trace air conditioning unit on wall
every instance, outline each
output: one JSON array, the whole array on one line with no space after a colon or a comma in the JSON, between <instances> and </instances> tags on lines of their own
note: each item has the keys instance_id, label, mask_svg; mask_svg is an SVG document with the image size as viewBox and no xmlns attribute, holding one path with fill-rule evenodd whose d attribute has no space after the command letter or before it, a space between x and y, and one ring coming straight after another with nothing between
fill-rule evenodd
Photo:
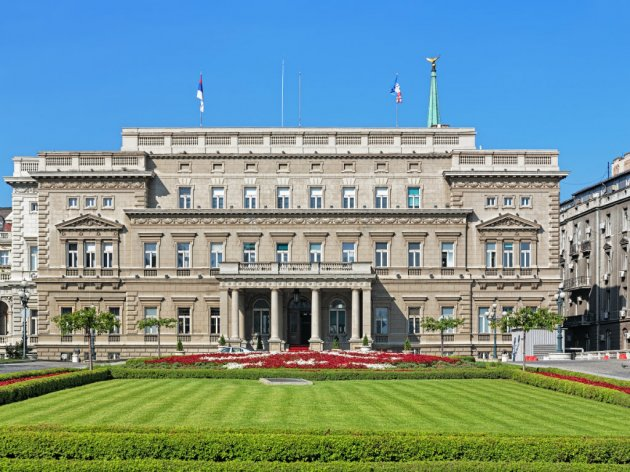
<instances>
[{"instance_id":1,"label":"air conditioning unit on wall","mask_svg":"<svg viewBox=\"0 0 630 472\"><path fill-rule=\"evenodd\" d=\"M625 319L626 317L626 311L627 310L623 309L619 311L620 318Z\"/></svg>"},{"instance_id":2,"label":"air conditioning unit on wall","mask_svg":"<svg viewBox=\"0 0 630 472\"><path fill-rule=\"evenodd\" d=\"M606 228L606 224L607 223L604 222L600 223L600 228L601 230L605 230Z\"/></svg>"},{"instance_id":3,"label":"air conditioning unit on wall","mask_svg":"<svg viewBox=\"0 0 630 472\"><path fill-rule=\"evenodd\" d=\"M626 270L621 270L619 274L620 278L623 279L626 277Z\"/></svg>"},{"instance_id":4,"label":"air conditioning unit on wall","mask_svg":"<svg viewBox=\"0 0 630 472\"><path fill-rule=\"evenodd\" d=\"M610 274L607 273L603 274L603 279L604 281L608 281L609 277L609 275Z\"/></svg>"}]
</instances>

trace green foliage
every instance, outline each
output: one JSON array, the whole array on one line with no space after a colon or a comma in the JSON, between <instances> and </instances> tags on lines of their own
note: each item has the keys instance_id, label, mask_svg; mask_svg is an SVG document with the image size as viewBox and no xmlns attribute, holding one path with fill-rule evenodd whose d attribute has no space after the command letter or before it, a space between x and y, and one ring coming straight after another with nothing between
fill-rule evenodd
<instances>
[{"instance_id":1,"label":"green foliage","mask_svg":"<svg viewBox=\"0 0 630 472\"><path fill-rule=\"evenodd\" d=\"M183 352L184 350L183 344L181 340L179 339L178 338L177 343L176 350L179 352Z\"/></svg>"},{"instance_id":2,"label":"green foliage","mask_svg":"<svg viewBox=\"0 0 630 472\"><path fill-rule=\"evenodd\" d=\"M453 355L449 357L452 359L460 360L464 362L472 362L472 363L476 362L476 358L474 356L460 355Z\"/></svg>"},{"instance_id":3,"label":"green foliage","mask_svg":"<svg viewBox=\"0 0 630 472\"><path fill-rule=\"evenodd\" d=\"M23 340L20 340L14 344L16 345L11 345L9 344L5 347L6 357L10 359L19 359L23 358ZM27 345L27 354L31 352L32 348Z\"/></svg>"},{"instance_id":4,"label":"green foliage","mask_svg":"<svg viewBox=\"0 0 630 472\"><path fill-rule=\"evenodd\" d=\"M83 331L89 334L92 330L97 334L104 334L110 332L114 327L118 327L120 323L112 313L108 312L97 312L96 307L85 307L75 312L62 314L52 318L52 321L57 324L63 333L70 333L74 331Z\"/></svg>"},{"instance_id":5,"label":"green foliage","mask_svg":"<svg viewBox=\"0 0 630 472\"><path fill-rule=\"evenodd\" d=\"M47 369L26 371L14 372L4 374L0 374L0 381L42 375L53 373L71 372L78 371L77 369L63 368L57 368L55 369Z\"/></svg>"},{"instance_id":6,"label":"green foliage","mask_svg":"<svg viewBox=\"0 0 630 472\"><path fill-rule=\"evenodd\" d=\"M35 379L23 382L8 385L0 387L0 405L6 404L19 401L57 391L104 380L110 379L111 375L108 369L99 369L92 371L74 371L67 374L39 379ZM52 372L48 369L47 373Z\"/></svg>"},{"instance_id":7,"label":"green foliage","mask_svg":"<svg viewBox=\"0 0 630 472\"><path fill-rule=\"evenodd\" d=\"M464 323L464 320L452 317L441 317L438 319L427 317L422 319L421 326L426 330L432 332L440 332L442 333L447 330L456 328Z\"/></svg>"},{"instance_id":8,"label":"green foliage","mask_svg":"<svg viewBox=\"0 0 630 472\"><path fill-rule=\"evenodd\" d=\"M510 461L609 464L630 464L630 442L625 438L592 438L529 436L517 437L460 434L456 435L394 433L356 434L332 434L241 432L151 432L57 431L12 429L0 431L0 457L23 459L88 460L126 460L149 459L200 461L275 461L284 463L346 461L354 462L461 461L477 461L500 462Z\"/></svg>"},{"instance_id":9,"label":"green foliage","mask_svg":"<svg viewBox=\"0 0 630 472\"><path fill-rule=\"evenodd\" d=\"M340 344L339 339L336 335L333 340L332 347L332 349L340 349Z\"/></svg>"},{"instance_id":10,"label":"green foliage","mask_svg":"<svg viewBox=\"0 0 630 472\"><path fill-rule=\"evenodd\" d=\"M222 334L219 339L219 344L220 346L224 346L226 345L226 341L224 335Z\"/></svg>"},{"instance_id":11,"label":"green foliage","mask_svg":"<svg viewBox=\"0 0 630 472\"><path fill-rule=\"evenodd\" d=\"M613 472L627 470L624 465L612 464L599 464L527 462L438 461L384 462L306 462L230 461L223 462L170 460L166 459L138 459L122 460L118 459L81 461L46 459L0 459L0 472L8 471L39 472L43 470L50 472L75 472L98 471L137 472L151 471L158 472L178 472L184 470L191 472L201 471L220 472L264 472L272 470L279 472L338 472L342 471L355 472L415 472L420 470L426 472L498 472L513 471L536 472Z\"/></svg>"},{"instance_id":12,"label":"green foliage","mask_svg":"<svg viewBox=\"0 0 630 472\"><path fill-rule=\"evenodd\" d=\"M362 340L362 346L367 347L369 347L369 340L367 334L364 334L364 336Z\"/></svg>"},{"instance_id":13,"label":"green foliage","mask_svg":"<svg viewBox=\"0 0 630 472\"><path fill-rule=\"evenodd\" d=\"M148 317L150 318L145 318L139 321L137 324L138 329L143 329L155 327L159 327L170 328L176 325L177 320L173 318L158 318Z\"/></svg>"},{"instance_id":14,"label":"green foliage","mask_svg":"<svg viewBox=\"0 0 630 472\"><path fill-rule=\"evenodd\" d=\"M406 338L404 342L403 349L405 351L411 351L412 349L412 347L409 338Z\"/></svg>"},{"instance_id":15,"label":"green foliage","mask_svg":"<svg viewBox=\"0 0 630 472\"><path fill-rule=\"evenodd\" d=\"M510 329L520 329L526 332L536 329L542 329L552 331L554 327L563 322L563 318L557 314L550 311L544 308L533 309L529 307L524 307L515 312L511 312L500 318L491 322L491 327L498 327L502 332L506 332Z\"/></svg>"}]
</instances>

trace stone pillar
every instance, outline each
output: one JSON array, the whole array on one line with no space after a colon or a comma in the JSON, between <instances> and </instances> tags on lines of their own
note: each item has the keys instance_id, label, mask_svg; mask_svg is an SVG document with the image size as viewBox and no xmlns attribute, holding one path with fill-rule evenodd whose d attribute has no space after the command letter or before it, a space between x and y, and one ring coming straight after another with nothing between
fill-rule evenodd
<instances>
[{"instance_id":1,"label":"stone pillar","mask_svg":"<svg viewBox=\"0 0 630 472\"><path fill-rule=\"evenodd\" d=\"M269 344L269 351L276 352L281 351L281 341L279 337L279 324L280 319L279 310L279 292L277 288L273 288L271 291L271 322Z\"/></svg>"},{"instance_id":2,"label":"stone pillar","mask_svg":"<svg viewBox=\"0 0 630 472\"><path fill-rule=\"evenodd\" d=\"M310 349L315 351L319 351L323 350L323 342L321 338L320 299L320 290L317 288L312 289L311 306L311 338L309 339Z\"/></svg>"},{"instance_id":3,"label":"stone pillar","mask_svg":"<svg viewBox=\"0 0 630 472\"><path fill-rule=\"evenodd\" d=\"M369 289L363 289L363 334L368 336L368 340L372 341L372 306L371 293L372 291L370 287Z\"/></svg>"},{"instance_id":4,"label":"stone pillar","mask_svg":"<svg viewBox=\"0 0 630 472\"><path fill-rule=\"evenodd\" d=\"M360 313L360 291L356 288L352 288L352 305L351 334L350 345L352 349L360 347L361 343L361 336Z\"/></svg>"},{"instance_id":5,"label":"stone pillar","mask_svg":"<svg viewBox=\"0 0 630 472\"><path fill-rule=\"evenodd\" d=\"M239 333L239 309L240 307L239 290L235 289L232 289L232 294L230 316L230 343L240 344Z\"/></svg>"},{"instance_id":6,"label":"stone pillar","mask_svg":"<svg viewBox=\"0 0 630 472\"><path fill-rule=\"evenodd\" d=\"M230 331L228 331L229 324L229 297L227 289L221 289L219 293L220 300L219 304L220 312L221 334L226 340L229 339L229 335Z\"/></svg>"},{"instance_id":7,"label":"stone pillar","mask_svg":"<svg viewBox=\"0 0 630 472\"><path fill-rule=\"evenodd\" d=\"M239 294L239 309L238 313L239 325L238 323L239 329L239 337L241 341L245 340L245 301L245 295L242 290Z\"/></svg>"}]
</instances>

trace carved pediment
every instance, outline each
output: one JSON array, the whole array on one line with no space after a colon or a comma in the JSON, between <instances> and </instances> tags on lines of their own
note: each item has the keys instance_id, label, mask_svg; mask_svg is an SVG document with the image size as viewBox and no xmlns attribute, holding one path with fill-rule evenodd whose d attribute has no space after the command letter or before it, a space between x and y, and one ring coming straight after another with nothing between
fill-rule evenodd
<instances>
[{"instance_id":1,"label":"carved pediment","mask_svg":"<svg viewBox=\"0 0 630 472\"><path fill-rule=\"evenodd\" d=\"M93 215L80 215L80 216L56 225L57 229L61 231L74 230L110 230L120 231L123 227L123 225L117 222Z\"/></svg>"},{"instance_id":2,"label":"carved pediment","mask_svg":"<svg viewBox=\"0 0 630 472\"><path fill-rule=\"evenodd\" d=\"M476 226L478 231L534 231L532 232L538 231L541 227L540 225L524 218L511 214L506 214L504 215L500 215Z\"/></svg>"}]
</instances>

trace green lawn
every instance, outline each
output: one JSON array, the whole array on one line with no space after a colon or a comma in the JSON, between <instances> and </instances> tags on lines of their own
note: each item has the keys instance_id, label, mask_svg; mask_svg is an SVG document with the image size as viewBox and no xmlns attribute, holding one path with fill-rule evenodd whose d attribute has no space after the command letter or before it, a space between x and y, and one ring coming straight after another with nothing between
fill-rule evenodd
<instances>
[{"instance_id":1,"label":"green lawn","mask_svg":"<svg viewBox=\"0 0 630 472\"><path fill-rule=\"evenodd\" d=\"M113 380L62 391L0 407L0 425L55 424L65 426L154 426L172 428L199 428L215 430L241 429L305 431L314 430L349 431L406 431L456 433L480 432L507 435L583 435L594 436L627 434L627 422L620 419L630 417L627 409L504 380L336 381L317 382L308 387L266 386L256 381L191 379L144 380Z\"/></svg>"}]
</instances>

